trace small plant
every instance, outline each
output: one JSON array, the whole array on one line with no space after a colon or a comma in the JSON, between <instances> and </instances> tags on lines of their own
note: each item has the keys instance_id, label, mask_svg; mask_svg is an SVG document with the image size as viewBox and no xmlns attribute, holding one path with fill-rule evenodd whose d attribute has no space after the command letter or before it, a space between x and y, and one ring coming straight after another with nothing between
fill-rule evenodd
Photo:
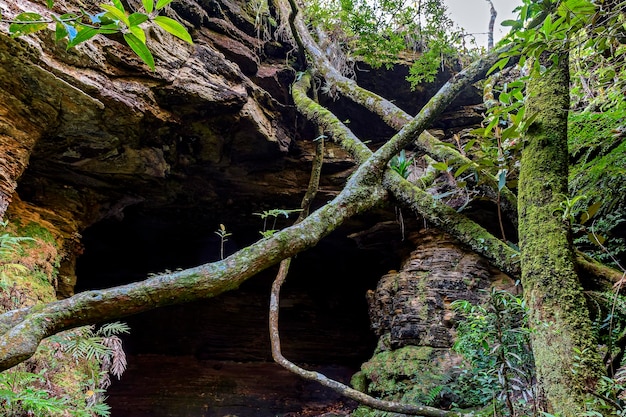
<instances>
[{"instance_id":1,"label":"small plant","mask_svg":"<svg viewBox=\"0 0 626 417\"><path fill-rule=\"evenodd\" d=\"M66 407L66 402L62 399L53 397L43 387L45 380L43 371L37 374L28 372L14 370L10 372L7 371L0 373L0 405L6 417L19 417L24 415L31 416L46 416L59 415Z\"/></svg>"},{"instance_id":2,"label":"small plant","mask_svg":"<svg viewBox=\"0 0 626 417\"><path fill-rule=\"evenodd\" d=\"M398 173L405 179L407 179L410 173L410 168L414 161L412 157L408 158L406 157L405 150L401 150L399 154L395 156L391 159L390 164L391 169Z\"/></svg>"},{"instance_id":3,"label":"small plant","mask_svg":"<svg viewBox=\"0 0 626 417\"><path fill-rule=\"evenodd\" d=\"M95 330L95 326L86 326L79 329L69 335L58 340L62 349L63 350L70 353L75 359L83 358L88 360L95 359L102 364L102 370L115 376L119 379L126 368L127 363L121 340L117 335L129 333L130 329L127 324L119 322L114 322L106 324Z\"/></svg>"},{"instance_id":4,"label":"small plant","mask_svg":"<svg viewBox=\"0 0 626 417\"><path fill-rule=\"evenodd\" d=\"M220 259L224 259L224 250L225 242L228 241L228 237L232 235L232 233L227 232L226 228L224 224L220 224L218 230L213 233L217 234L220 238Z\"/></svg>"},{"instance_id":5,"label":"small plant","mask_svg":"<svg viewBox=\"0 0 626 417\"><path fill-rule=\"evenodd\" d=\"M289 218L289 215L293 213L298 213L302 211L302 209L273 209L271 210L267 210L260 213L253 213L253 214L262 218L264 222L262 231L260 232L264 239L270 237L277 232L276 226L277 218L283 215L285 218ZM273 218L272 228L268 230L267 221L269 217Z\"/></svg>"}]
</instances>

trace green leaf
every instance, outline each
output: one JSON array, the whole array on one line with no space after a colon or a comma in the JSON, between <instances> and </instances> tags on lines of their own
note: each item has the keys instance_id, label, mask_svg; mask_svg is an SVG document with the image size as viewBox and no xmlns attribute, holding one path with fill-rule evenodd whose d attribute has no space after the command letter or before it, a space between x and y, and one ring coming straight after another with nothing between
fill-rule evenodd
<instances>
[{"instance_id":1,"label":"green leaf","mask_svg":"<svg viewBox=\"0 0 626 417\"><path fill-rule=\"evenodd\" d=\"M83 25L76 25L75 27L78 31L76 36L68 43L67 48L68 49L77 45L91 38L97 34L100 33L98 29L91 27Z\"/></svg>"},{"instance_id":2,"label":"green leaf","mask_svg":"<svg viewBox=\"0 0 626 417\"><path fill-rule=\"evenodd\" d=\"M156 5L156 9L159 10L163 8L172 2L174 0L158 0Z\"/></svg>"},{"instance_id":3,"label":"green leaf","mask_svg":"<svg viewBox=\"0 0 626 417\"><path fill-rule=\"evenodd\" d=\"M52 8L54 5L54 0L47 0L47 6L48 8Z\"/></svg>"},{"instance_id":4,"label":"green leaf","mask_svg":"<svg viewBox=\"0 0 626 417\"><path fill-rule=\"evenodd\" d=\"M522 23L520 21L516 20L503 20L505 21L501 22L501 26L509 26L513 28L514 29L519 29L522 27Z\"/></svg>"},{"instance_id":5,"label":"green leaf","mask_svg":"<svg viewBox=\"0 0 626 417\"><path fill-rule=\"evenodd\" d=\"M66 29L66 25L60 22L57 22L55 26L55 41L58 42L68 36L68 33Z\"/></svg>"},{"instance_id":6,"label":"green leaf","mask_svg":"<svg viewBox=\"0 0 626 417\"><path fill-rule=\"evenodd\" d=\"M467 163L458 168L454 174L454 178L458 178L459 176L473 165L472 163Z\"/></svg>"},{"instance_id":7,"label":"green leaf","mask_svg":"<svg viewBox=\"0 0 626 417\"><path fill-rule=\"evenodd\" d=\"M130 26L129 29L133 35L135 35L141 42L145 44L146 42L146 37L145 33L143 29L137 26Z\"/></svg>"},{"instance_id":8,"label":"green leaf","mask_svg":"<svg viewBox=\"0 0 626 417\"><path fill-rule=\"evenodd\" d=\"M487 75L491 74L493 72L497 69L501 70L505 67L509 60L509 57L504 57L499 60L488 70Z\"/></svg>"},{"instance_id":9,"label":"green leaf","mask_svg":"<svg viewBox=\"0 0 626 417\"><path fill-rule=\"evenodd\" d=\"M98 33L103 34L112 34L120 32L120 29L117 23L113 23L105 25L99 27L98 29Z\"/></svg>"},{"instance_id":10,"label":"green leaf","mask_svg":"<svg viewBox=\"0 0 626 417\"><path fill-rule=\"evenodd\" d=\"M152 12L154 8L154 1L152 0L142 0L142 2L144 9L148 14L152 13Z\"/></svg>"},{"instance_id":11,"label":"green leaf","mask_svg":"<svg viewBox=\"0 0 626 417\"><path fill-rule=\"evenodd\" d=\"M9 33L13 36L20 36L32 33L34 33L47 28L47 23L42 20L44 20L42 16L36 13L29 12L25 12L17 15L14 19L15 23L11 23L9 27ZM33 23L27 23L29 22L35 22Z\"/></svg>"},{"instance_id":12,"label":"green leaf","mask_svg":"<svg viewBox=\"0 0 626 417\"><path fill-rule=\"evenodd\" d=\"M175 36L191 44L193 44L192 38L186 29L178 22L170 18L163 16L158 16L154 18L154 22L163 29Z\"/></svg>"},{"instance_id":13,"label":"green leaf","mask_svg":"<svg viewBox=\"0 0 626 417\"><path fill-rule=\"evenodd\" d=\"M122 22L127 26L130 26L130 22L128 17L124 11L121 11L117 8L113 6L105 4L102 4L101 7L102 8L108 12L112 17Z\"/></svg>"},{"instance_id":14,"label":"green leaf","mask_svg":"<svg viewBox=\"0 0 626 417\"><path fill-rule=\"evenodd\" d=\"M132 33L125 33L124 38L133 51L148 65L150 69L154 71L155 67L154 59L151 53L145 44Z\"/></svg>"},{"instance_id":15,"label":"green leaf","mask_svg":"<svg viewBox=\"0 0 626 417\"><path fill-rule=\"evenodd\" d=\"M112 0L112 2L115 7L116 8L123 13L126 14L126 12L122 3L121 0Z\"/></svg>"},{"instance_id":16,"label":"green leaf","mask_svg":"<svg viewBox=\"0 0 626 417\"><path fill-rule=\"evenodd\" d=\"M443 162L438 162L433 164L432 163L432 167L437 170L445 172L448 170L448 166L447 163Z\"/></svg>"},{"instance_id":17,"label":"green leaf","mask_svg":"<svg viewBox=\"0 0 626 417\"><path fill-rule=\"evenodd\" d=\"M146 21L149 19L149 16L145 14L136 12L131 14L128 18L129 18L130 26L137 26Z\"/></svg>"}]
</instances>

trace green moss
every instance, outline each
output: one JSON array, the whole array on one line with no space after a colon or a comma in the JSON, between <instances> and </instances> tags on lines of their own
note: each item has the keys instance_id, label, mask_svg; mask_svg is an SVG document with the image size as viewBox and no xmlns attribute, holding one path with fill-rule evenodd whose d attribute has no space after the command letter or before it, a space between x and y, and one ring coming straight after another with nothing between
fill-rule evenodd
<instances>
[{"instance_id":1,"label":"green moss","mask_svg":"<svg viewBox=\"0 0 626 417\"><path fill-rule=\"evenodd\" d=\"M430 347L406 346L396 350L390 350L377 353L367 362L362 365L361 371L354 375L351 382L354 388L380 398L414 404L433 405L430 393L440 389L445 377L445 373L442 369L437 350ZM370 409L366 407L361 407L352 415L366 417L379 417L386 416L391 414Z\"/></svg>"},{"instance_id":2,"label":"green moss","mask_svg":"<svg viewBox=\"0 0 626 417\"><path fill-rule=\"evenodd\" d=\"M46 228L35 222L31 221L27 225L23 226L17 223L17 229L16 231L17 235L22 236L44 240L42 241L56 245L56 241L54 237L50 231Z\"/></svg>"},{"instance_id":3,"label":"green moss","mask_svg":"<svg viewBox=\"0 0 626 417\"><path fill-rule=\"evenodd\" d=\"M616 258L620 258L626 251L626 241L617 227L626 220L626 146L624 132L626 117L626 111L614 111L603 113L574 113L569 116L569 138L570 158L569 189L570 196L586 196L575 206L572 214L577 218L594 204L601 204L593 218L594 232L605 240L603 244L609 252L598 246L588 230L592 222L588 221L585 228L575 225L575 242L579 248L600 261L610 263Z\"/></svg>"},{"instance_id":4,"label":"green moss","mask_svg":"<svg viewBox=\"0 0 626 417\"><path fill-rule=\"evenodd\" d=\"M626 207L626 154L626 143L623 132L617 128L623 126L626 118L626 112L609 112L607 113L584 113L572 114L569 119L568 131L570 155L574 162L570 169L569 179L570 191L571 195L584 195L588 197L584 205L599 201L605 202L600 213L606 213L618 209L624 211Z\"/></svg>"}]
</instances>

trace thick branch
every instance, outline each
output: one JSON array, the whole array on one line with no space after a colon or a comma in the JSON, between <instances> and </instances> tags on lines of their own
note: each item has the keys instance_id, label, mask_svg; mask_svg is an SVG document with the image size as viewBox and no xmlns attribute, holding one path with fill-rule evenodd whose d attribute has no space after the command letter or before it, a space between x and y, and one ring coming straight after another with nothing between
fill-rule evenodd
<instances>
[{"instance_id":1,"label":"thick branch","mask_svg":"<svg viewBox=\"0 0 626 417\"><path fill-rule=\"evenodd\" d=\"M414 119L411 116L386 99L360 87L354 81L343 76L334 68L308 31L306 25L299 14L293 18L293 25L298 31L304 45L311 56L317 70L346 97L370 110L378 116L388 125L396 130L400 130ZM495 201L498 194L498 181L494 176L483 170L475 163L454 149L447 147L424 129L430 125L429 121L420 132L411 136L401 147L394 147L395 151L385 155L387 160L382 163L387 163L397 152L414 140L414 144L422 151L441 161L447 161L449 165L460 167L467 164L470 168L466 172L477 175L484 184L483 190L487 196ZM513 224L517 225L517 205L516 196L505 186L500 193L501 211L506 214ZM451 92L455 95L472 83L483 78L487 70L498 60L499 54L506 49L501 49L488 55L483 61L478 63L480 72L476 76L474 81L463 83L459 91ZM447 107L447 103L440 112L432 115L434 119ZM436 96L440 94L449 84L445 85ZM516 61L512 59L510 65ZM282 10L286 10L285 4Z\"/></svg>"},{"instance_id":2,"label":"thick branch","mask_svg":"<svg viewBox=\"0 0 626 417\"><path fill-rule=\"evenodd\" d=\"M422 216L428 221L443 231L448 233L487 259L495 266L512 277L520 277L519 253L515 250L494 236L481 226L440 201L433 198L433 196L411 183L405 180L398 174L391 170L386 170L383 180L383 186L394 195L394 197Z\"/></svg>"},{"instance_id":3,"label":"thick branch","mask_svg":"<svg viewBox=\"0 0 626 417\"><path fill-rule=\"evenodd\" d=\"M0 316L0 370L8 369L31 356L42 339L63 330L87 324L111 320L149 310L158 307L212 297L229 290L237 288L242 282L268 267L307 248L311 247L353 215L366 210L378 203L387 195L380 185L368 187L355 183L346 187L334 200L315 212L300 224L290 227L237 252L224 260L173 273L164 273L140 282L98 291L88 291L60 301L7 313Z\"/></svg>"}]
</instances>

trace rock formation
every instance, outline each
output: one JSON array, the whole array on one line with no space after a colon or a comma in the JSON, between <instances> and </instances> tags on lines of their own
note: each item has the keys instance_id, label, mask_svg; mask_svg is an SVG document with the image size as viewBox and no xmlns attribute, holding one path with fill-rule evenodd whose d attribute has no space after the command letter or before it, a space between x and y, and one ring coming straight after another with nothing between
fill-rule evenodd
<instances>
[{"instance_id":1,"label":"rock formation","mask_svg":"<svg viewBox=\"0 0 626 417\"><path fill-rule=\"evenodd\" d=\"M268 210L297 208L306 188L317 133L293 108L288 90L296 75L289 62L295 52L288 42L260 36L253 13L244 2L176 0L167 14L184 22L196 41L193 47L155 30L149 42L158 63L153 73L116 38L99 37L70 50L54 42L50 32L13 39L0 29L0 145L6 157L0 161L0 209L12 223L38 223L50 231L59 249L56 289L57 297L68 297L77 290L105 287L141 279L151 272L185 267L217 259L223 243L227 253L258 239L264 224L258 214ZM255 392L241 379L241 395L250 399L249 407L215 406L210 402L235 401L239 386L234 376L254 372L281 380L283 374L274 367L252 370L269 360L265 321L269 273L239 291L205 303L190 304L129 319L133 332L127 342L130 354L139 355L129 368L136 378L113 388L118 394L125 385L135 394L148 367L189 364L199 383L217 387L205 397L183 398L188 409L167 410L153 398L164 395L157 386L145 402L152 403L146 415L273 415L279 412L302 412L300 401L312 401L319 412L337 398L307 383L295 383L302 394ZM367 329L365 294L387 270L395 269L414 246L403 237L392 207L385 207L354 220L294 262L292 292L286 287L284 335L287 355L296 360L328 368L345 381L370 356L376 342ZM448 348L453 335L446 305L455 298L472 296L472 290L487 286L490 278L478 259L471 259L475 273L433 273L427 278L414 279L427 273L421 246L400 272L384 275L369 303L375 333L395 348L411 345ZM448 76L407 96L408 86L400 67L388 72L365 71L356 73L359 83L392 99L414 113ZM354 165L347 153L329 143L325 154L321 188L314 206L320 206L339 192ZM341 100L325 103L376 147L392 133L363 109ZM479 96L471 89L452 106L457 116L445 116L437 127L443 136L480 120ZM10 18L21 11L43 11L43 2L0 3L3 16ZM114 416L142 416L121 411L131 407L125 394L118 395ZM222 223L232 235L225 244L213 233ZM170 381L167 374L162 380L179 396L188 386ZM77 6L69 1L55 1L55 11L71 11ZM451 256L469 257L447 243ZM414 231L422 227L419 222L407 220L407 228ZM285 227L291 220L278 218L275 228ZM332 295L318 290L324 286L336 289Z\"/></svg>"}]
</instances>

